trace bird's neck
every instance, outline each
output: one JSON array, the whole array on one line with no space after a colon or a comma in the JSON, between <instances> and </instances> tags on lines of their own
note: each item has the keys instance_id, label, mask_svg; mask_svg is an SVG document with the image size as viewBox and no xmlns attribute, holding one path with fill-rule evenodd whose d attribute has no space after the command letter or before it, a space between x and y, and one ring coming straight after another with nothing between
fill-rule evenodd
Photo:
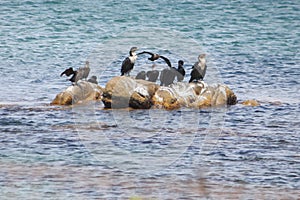
<instances>
[{"instance_id":1,"label":"bird's neck","mask_svg":"<svg viewBox=\"0 0 300 200\"><path fill-rule=\"evenodd\" d=\"M130 52L130 56L137 56L136 52Z\"/></svg>"},{"instance_id":2,"label":"bird's neck","mask_svg":"<svg viewBox=\"0 0 300 200\"><path fill-rule=\"evenodd\" d=\"M201 65L201 66L205 66L206 64L206 59L204 58L200 58L199 61Z\"/></svg>"},{"instance_id":3,"label":"bird's neck","mask_svg":"<svg viewBox=\"0 0 300 200\"><path fill-rule=\"evenodd\" d=\"M134 52L134 55L130 55L129 58L132 64L133 63L136 61L137 57L137 56Z\"/></svg>"}]
</instances>

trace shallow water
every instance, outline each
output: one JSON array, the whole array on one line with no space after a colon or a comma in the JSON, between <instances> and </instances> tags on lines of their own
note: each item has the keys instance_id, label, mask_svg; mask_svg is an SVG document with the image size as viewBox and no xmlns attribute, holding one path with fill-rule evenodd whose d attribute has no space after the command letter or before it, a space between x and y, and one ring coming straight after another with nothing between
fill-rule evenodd
<instances>
[{"instance_id":1,"label":"shallow water","mask_svg":"<svg viewBox=\"0 0 300 200\"><path fill-rule=\"evenodd\" d=\"M256 2L248 1L229 3L224 1L200 3L196 1L149 2L145 1L131 2L108 1L104 3L95 1L0 1L0 47L1 51L0 58L0 133L0 194L3 199L38 198L63 199L67 198L88 199L144 198L165 199L254 199L299 199L300 177L300 113L299 78L300 4L296 1L264 1ZM187 75L200 52L208 53L208 68L206 82L211 83L225 83L234 91L239 101L255 98L262 104L256 107L246 107L239 104L232 107L197 110L181 109L173 111L155 110L104 110L101 101L70 107L48 106L54 96L71 84L58 75L66 68L82 66L87 58L91 61L91 74L96 74L102 87L109 78L119 74L120 63L132 45L159 52L171 58L175 66L177 59L184 59ZM146 69L153 63L143 60L137 62L133 75L140 69ZM158 61L159 68L162 63Z\"/></svg>"}]
</instances>

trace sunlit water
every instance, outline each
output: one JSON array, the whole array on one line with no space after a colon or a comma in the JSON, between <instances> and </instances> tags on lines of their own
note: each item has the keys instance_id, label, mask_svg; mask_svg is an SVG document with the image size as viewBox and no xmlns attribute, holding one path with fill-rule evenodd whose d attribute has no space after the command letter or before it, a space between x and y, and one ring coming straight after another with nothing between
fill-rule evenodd
<instances>
[{"instance_id":1,"label":"sunlit water","mask_svg":"<svg viewBox=\"0 0 300 200\"><path fill-rule=\"evenodd\" d=\"M135 197L161 199L197 199L201 198L260 199L281 198L295 199L299 197L300 179L300 94L300 57L299 53L300 29L300 3L296 1L246 1L238 2L210 1L203 3L196 1L149 2L89 1L0 1L0 76L0 169L0 199L43 199L47 198L58 199L74 198L81 199L126 199ZM257 107L246 107L239 104L231 107L199 110L183 109L173 111L155 110L104 110L101 101L72 107L60 107L48 106L55 95L70 85L60 74L65 68L82 66L86 59L91 60L92 75L101 76L100 85L104 86L108 79L119 74L120 63L126 54L110 45L103 58L112 60L106 66L94 57L99 52L105 52L104 45L108 41L124 39L128 29L142 30L165 29L191 39L199 45L199 51L208 53L207 81L211 83L217 80L226 84L234 91L239 100L256 99L262 103ZM187 74L198 55L194 48L188 49L177 38L169 48L162 48L170 41L158 41L154 43L148 38L153 46L140 44L143 48L156 49L174 59L185 59ZM149 61L138 65L151 65ZM129 49L132 44L124 44ZM132 75L138 72L136 68ZM215 77L216 70L219 77Z\"/></svg>"}]
</instances>

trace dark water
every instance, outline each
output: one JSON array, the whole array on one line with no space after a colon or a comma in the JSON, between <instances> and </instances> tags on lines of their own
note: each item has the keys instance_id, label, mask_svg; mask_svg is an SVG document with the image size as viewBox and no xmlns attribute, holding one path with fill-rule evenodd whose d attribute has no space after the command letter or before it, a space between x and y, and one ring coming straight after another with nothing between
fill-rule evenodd
<instances>
[{"instance_id":1,"label":"dark water","mask_svg":"<svg viewBox=\"0 0 300 200\"><path fill-rule=\"evenodd\" d=\"M215 1L182 1L156 2L110 1L103 2L93 1L7 1L0 1L0 76L0 191L1 199L64 199L68 198L85 199L150 199L295 199L299 198L300 178L300 94L300 57L299 53L300 29L300 3L296 1L247 1L237 2ZM171 58L174 65L178 59L185 59L187 74L199 53L204 52L208 55L207 83L225 83L234 91L240 101L248 99L257 99L262 105L255 107L246 107L239 104L231 107L199 110L183 109L173 111L155 110L104 110L101 101L72 107L54 107L48 105L57 93L65 89L70 84L58 75L66 68L82 66L87 58L91 62L92 74L97 75L101 86L111 77L119 74L120 63L132 45L159 52ZM144 69L153 64L144 60L138 62L132 75L136 75L138 66Z\"/></svg>"}]
</instances>

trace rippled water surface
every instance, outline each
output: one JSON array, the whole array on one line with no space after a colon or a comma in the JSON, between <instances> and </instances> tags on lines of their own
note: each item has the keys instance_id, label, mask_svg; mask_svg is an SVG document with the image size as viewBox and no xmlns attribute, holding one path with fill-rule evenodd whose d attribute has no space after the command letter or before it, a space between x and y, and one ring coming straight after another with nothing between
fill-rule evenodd
<instances>
[{"instance_id":1,"label":"rippled water surface","mask_svg":"<svg viewBox=\"0 0 300 200\"><path fill-rule=\"evenodd\" d=\"M296 1L243 1L239 2L213 1L200 2L196 1L123 1L57 1L53 0L21 1L11 1L1 0L0 5L0 94L0 197L4 199L145 199L296 199L300 197L300 120L300 57L299 53L300 29L300 3ZM208 56L208 68L206 82L211 83L225 83L234 91L240 102L247 99L257 99L261 106L247 107L240 104L229 107L197 110L185 109L170 111L153 109L147 110L104 110L101 101L69 107L48 106L56 95L70 85L60 74L65 68L82 66L87 59L91 61L91 74L98 75L101 87L112 77L118 75L120 63L127 53L123 49L135 45L147 49L156 50L172 59L175 66L177 59L183 59L188 74L199 53L205 52ZM138 62L132 75L137 74L139 65L143 70L153 63L144 60Z\"/></svg>"}]
</instances>

